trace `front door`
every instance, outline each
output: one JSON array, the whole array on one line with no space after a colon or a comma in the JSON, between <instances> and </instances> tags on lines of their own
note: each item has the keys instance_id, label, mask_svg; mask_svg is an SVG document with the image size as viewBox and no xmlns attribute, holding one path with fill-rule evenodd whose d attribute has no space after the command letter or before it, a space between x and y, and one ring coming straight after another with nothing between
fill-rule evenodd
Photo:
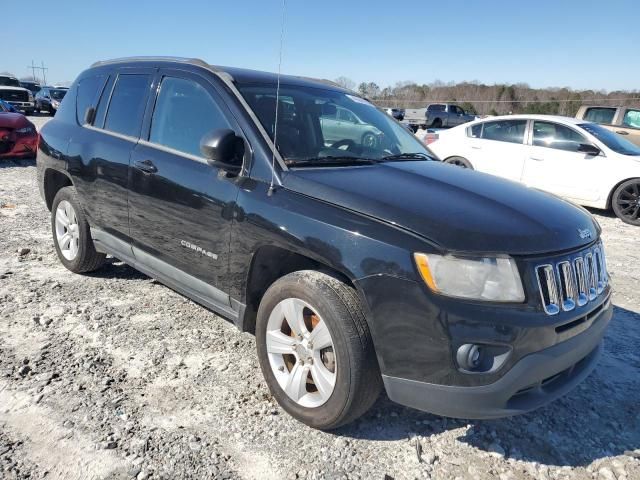
<instances>
[{"instance_id":1,"label":"front door","mask_svg":"<svg viewBox=\"0 0 640 480\"><path fill-rule=\"evenodd\" d=\"M553 193L577 202L592 202L598 200L600 194L595 179L602 177L606 169L606 161L604 157L591 155L578 151L581 144L591 143L582 134L566 125L545 121L533 121L531 145L527 146L527 153L525 167L522 180L526 185Z\"/></svg>"},{"instance_id":2,"label":"front door","mask_svg":"<svg viewBox=\"0 0 640 480\"><path fill-rule=\"evenodd\" d=\"M129 214L134 253L139 260L170 276L185 273L207 285L205 294L222 304L229 305L227 278L232 217L230 213L239 191L234 178L208 163L200 153L200 141L204 135L217 129L230 128L241 134L240 130L208 79L184 71L160 70L159 88L147 130L146 140L141 140L132 153L129 183ZM201 284L182 277L177 280L190 282L190 287Z\"/></svg>"}]
</instances>

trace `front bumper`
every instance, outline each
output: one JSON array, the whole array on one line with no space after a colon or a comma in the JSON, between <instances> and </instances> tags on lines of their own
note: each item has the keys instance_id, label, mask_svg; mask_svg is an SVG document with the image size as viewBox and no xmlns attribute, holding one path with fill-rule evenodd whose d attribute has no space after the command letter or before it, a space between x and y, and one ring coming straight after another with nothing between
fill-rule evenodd
<instances>
[{"instance_id":1,"label":"front bumper","mask_svg":"<svg viewBox=\"0 0 640 480\"><path fill-rule=\"evenodd\" d=\"M490 384L471 386L441 385L385 375L383 379L388 396L392 401L421 410L447 417L477 419L502 417L525 413L538 408L566 394L587 377L594 369L602 349L602 339L612 315L613 308L609 298L592 321L588 329L566 340L549 347L524 356L496 381Z\"/></svg>"},{"instance_id":2,"label":"front bumper","mask_svg":"<svg viewBox=\"0 0 640 480\"><path fill-rule=\"evenodd\" d=\"M35 103L33 102L12 101L11 101L7 102L17 108L25 110L33 110L35 107Z\"/></svg>"},{"instance_id":3,"label":"front bumper","mask_svg":"<svg viewBox=\"0 0 640 480\"><path fill-rule=\"evenodd\" d=\"M38 146L38 135L20 136L16 136L15 134L5 139L0 139L0 158L19 157L35 157Z\"/></svg>"}]
</instances>

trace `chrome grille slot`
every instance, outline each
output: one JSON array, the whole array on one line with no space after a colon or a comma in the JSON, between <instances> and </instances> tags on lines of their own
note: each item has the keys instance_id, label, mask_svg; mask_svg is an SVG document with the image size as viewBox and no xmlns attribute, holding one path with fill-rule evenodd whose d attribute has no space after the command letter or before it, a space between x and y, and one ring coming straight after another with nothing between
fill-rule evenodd
<instances>
[{"instance_id":1,"label":"chrome grille slot","mask_svg":"<svg viewBox=\"0 0 640 480\"><path fill-rule=\"evenodd\" d=\"M603 249L601 243L597 245L579 253L564 258L556 263L549 263L536 266L535 272L544 311L549 315L555 315L561 311L570 311L583 306L597 298L605 289L608 282L608 277Z\"/></svg>"}]
</instances>

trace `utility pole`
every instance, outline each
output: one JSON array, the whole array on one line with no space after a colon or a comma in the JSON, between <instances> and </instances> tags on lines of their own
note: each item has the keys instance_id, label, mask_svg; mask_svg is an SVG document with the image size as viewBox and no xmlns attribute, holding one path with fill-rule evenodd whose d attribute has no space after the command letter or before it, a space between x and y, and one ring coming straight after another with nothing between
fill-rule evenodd
<instances>
[{"instance_id":1,"label":"utility pole","mask_svg":"<svg viewBox=\"0 0 640 480\"><path fill-rule=\"evenodd\" d=\"M32 61L31 66L27 66L27 68L32 70L32 74L34 78L35 79L39 81L39 76L36 76L36 70L38 70L42 72L43 85L46 85L46 70L48 70L48 67L45 67L44 63L45 62L41 61L41 66L36 66L33 60Z\"/></svg>"}]
</instances>

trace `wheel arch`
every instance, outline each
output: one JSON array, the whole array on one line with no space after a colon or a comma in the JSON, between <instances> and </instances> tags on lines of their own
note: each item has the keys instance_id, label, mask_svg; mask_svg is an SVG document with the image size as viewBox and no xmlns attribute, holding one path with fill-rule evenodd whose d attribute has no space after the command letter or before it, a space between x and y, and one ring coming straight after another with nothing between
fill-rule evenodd
<instances>
[{"instance_id":1,"label":"wheel arch","mask_svg":"<svg viewBox=\"0 0 640 480\"><path fill-rule=\"evenodd\" d=\"M49 211L51 211L53 201L58 191L63 188L69 186L73 186L73 183L69 175L59 170L52 168L47 168L43 174L43 190L45 203Z\"/></svg>"},{"instance_id":2,"label":"wheel arch","mask_svg":"<svg viewBox=\"0 0 640 480\"><path fill-rule=\"evenodd\" d=\"M363 299L356 285L352 280L349 275L330 265L326 262L305 254L297 252L279 246L265 245L258 248L252 256L246 279L244 290L244 302L246 306L241 323L241 330L246 332L255 333L256 317L259 304L267 289L277 280L288 274L302 270L315 270L334 277L353 288L364 303Z\"/></svg>"},{"instance_id":3,"label":"wheel arch","mask_svg":"<svg viewBox=\"0 0 640 480\"><path fill-rule=\"evenodd\" d=\"M612 204L613 196L617 188L624 183L630 180L638 180L640 183L640 176L633 176L621 180L616 183L609 191L606 203L606 209L608 210L612 208Z\"/></svg>"}]
</instances>

